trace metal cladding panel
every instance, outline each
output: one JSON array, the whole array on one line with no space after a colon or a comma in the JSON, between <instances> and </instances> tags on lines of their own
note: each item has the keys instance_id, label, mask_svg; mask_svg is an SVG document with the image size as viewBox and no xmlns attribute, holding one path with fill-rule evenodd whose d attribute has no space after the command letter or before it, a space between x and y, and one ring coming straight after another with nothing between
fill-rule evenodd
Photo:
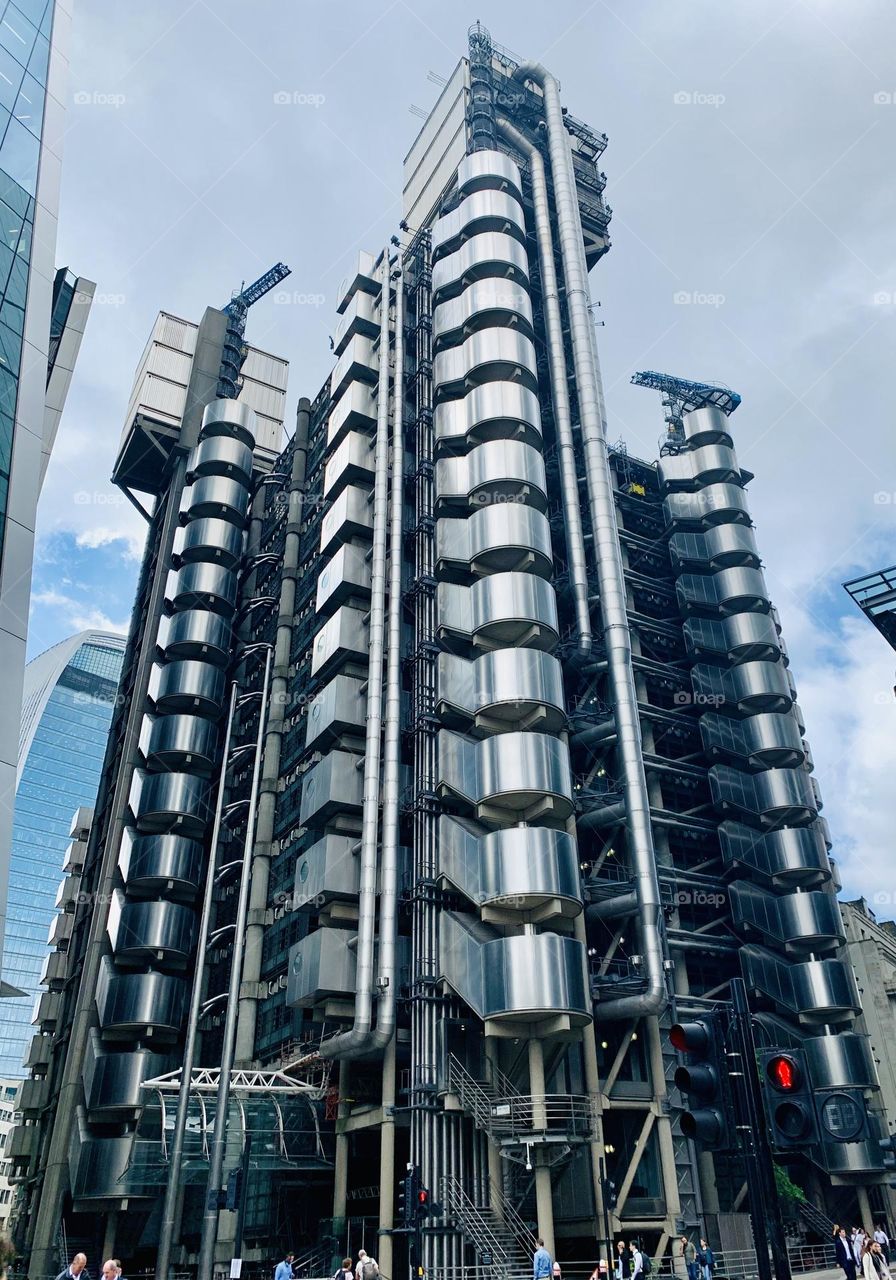
<instances>
[{"instance_id":1,"label":"metal cladding panel","mask_svg":"<svg viewBox=\"0 0 896 1280\"><path fill-rule=\"evenodd\" d=\"M237 577L232 569L213 563L190 563L181 568L169 581L166 593L166 605L175 612L197 608L205 608L228 617L235 611L238 593Z\"/></svg>"},{"instance_id":2,"label":"metal cladding panel","mask_svg":"<svg viewBox=\"0 0 896 1280\"><path fill-rule=\"evenodd\" d=\"M357 431L371 433L376 426L377 416L376 396L374 391L364 383L356 382L350 385L331 410L327 427L327 448L334 448L343 440L348 432Z\"/></svg>"},{"instance_id":3,"label":"metal cladding panel","mask_svg":"<svg viewBox=\"0 0 896 1280\"><path fill-rule=\"evenodd\" d=\"M183 711L199 713L211 717L217 717L220 713L225 691L226 680L225 673L218 667L204 661L186 659L172 662L163 665L155 664L150 674L148 695L159 712L168 713Z\"/></svg>"},{"instance_id":4,"label":"metal cladding panel","mask_svg":"<svg viewBox=\"0 0 896 1280\"><path fill-rule=\"evenodd\" d=\"M359 290L378 296L381 287L373 255L363 250L358 253L353 271L341 281L337 290L338 301L336 313L343 314Z\"/></svg>"},{"instance_id":5,"label":"metal cladding panel","mask_svg":"<svg viewBox=\"0 0 896 1280\"><path fill-rule=\"evenodd\" d=\"M169 901L129 900L116 891L110 904L107 931L116 960L134 963L150 963L154 961L185 967L193 952L197 921L196 913L188 906Z\"/></svg>"},{"instance_id":6,"label":"metal cladding panel","mask_svg":"<svg viewBox=\"0 0 896 1280\"><path fill-rule=\"evenodd\" d=\"M468 194L457 207L435 220L431 230L433 263L446 254L459 248L462 242L482 232L495 231L514 236L525 244L525 217L521 201L508 192L491 189L482 189Z\"/></svg>"},{"instance_id":7,"label":"metal cladding panel","mask_svg":"<svg viewBox=\"0 0 896 1280\"><path fill-rule=\"evenodd\" d=\"M822 959L795 963L790 960L782 960L763 948L748 943L739 951L746 984L797 1015L805 1025L821 1025L827 1022L849 1021L860 1012L860 1002L852 969L838 959Z\"/></svg>"},{"instance_id":8,"label":"metal cladding panel","mask_svg":"<svg viewBox=\"0 0 896 1280\"><path fill-rule=\"evenodd\" d=\"M713 766L709 771L710 791L715 805L725 810L733 810L757 825L768 827L811 822L818 815L808 773L798 769L771 769L755 774L747 774L727 766Z\"/></svg>"},{"instance_id":9,"label":"metal cladding panel","mask_svg":"<svg viewBox=\"0 0 896 1280\"><path fill-rule=\"evenodd\" d=\"M308 1007L329 997L340 996L353 996L356 990L356 952L348 945L354 935L347 931L323 927L307 936L290 949L286 1001L289 1007Z\"/></svg>"},{"instance_id":10,"label":"metal cladding panel","mask_svg":"<svg viewBox=\"0 0 896 1280\"><path fill-rule=\"evenodd\" d=\"M351 339L358 334L369 338L376 338L379 333L379 320L375 300L371 294L363 291L357 291L344 312L333 333L334 351L337 358L342 355Z\"/></svg>"},{"instance_id":11,"label":"metal cladding panel","mask_svg":"<svg viewBox=\"0 0 896 1280\"><path fill-rule=\"evenodd\" d=\"M488 382L521 379L533 389L537 389L537 361L534 344L527 336L513 329L502 327L491 327L474 332L461 344L443 350L435 355L433 363L433 378L435 393L440 398L464 395L470 387Z\"/></svg>"},{"instance_id":12,"label":"metal cladding panel","mask_svg":"<svg viewBox=\"0 0 896 1280\"><path fill-rule=\"evenodd\" d=\"M62 993L55 991L47 991L39 994L35 1002L31 1023L38 1026L45 1031L54 1031L61 1011Z\"/></svg>"},{"instance_id":13,"label":"metal cladding panel","mask_svg":"<svg viewBox=\"0 0 896 1280\"><path fill-rule=\"evenodd\" d=\"M879 1085L869 1037L850 1031L841 1031L835 1036L808 1037L803 1043L809 1075L815 1089L855 1087L877 1089Z\"/></svg>"},{"instance_id":14,"label":"metal cladding panel","mask_svg":"<svg viewBox=\"0 0 896 1280\"><path fill-rule=\"evenodd\" d=\"M547 502L547 481L543 457L538 450L520 441L496 441L484 443L472 449L467 455L444 458L436 462L435 485L437 499L447 500L461 498L472 506L484 506L494 503L516 502L545 510Z\"/></svg>"},{"instance_id":15,"label":"metal cladding panel","mask_svg":"<svg viewBox=\"0 0 896 1280\"><path fill-rule=\"evenodd\" d=\"M350 384L358 381L373 385L377 382L378 376L379 358L371 339L361 333L356 333L350 340L335 365L330 378L330 392L333 399L338 399L347 389Z\"/></svg>"},{"instance_id":16,"label":"metal cladding panel","mask_svg":"<svg viewBox=\"0 0 896 1280\"><path fill-rule=\"evenodd\" d=\"M458 187L463 192L471 192L485 189L492 190L508 190L515 198L520 198L522 190L522 180L519 167L505 152L488 149L482 149L466 155L459 165L457 171Z\"/></svg>"},{"instance_id":17,"label":"metal cladding panel","mask_svg":"<svg viewBox=\"0 0 896 1280\"><path fill-rule=\"evenodd\" d=\"M203 717L185 714L177 714L154 718L144 717L140 737L140 749L148 768L156 772L182 768L208 776L213 772L218 761L218 730L215 723Z\"/></svg>"},{"instance_id":18,"label":"metal cladding panel","mask_svg":"<svg viewBox=\"0 0 896 1280\"><path fill-rule=\"evenodd\" d=\"M352 661L363 662L369 653L369 634L365 611L344 605L329 619L315 637L313 646L312 665L312 674L322 677Z\"/></svg>"},{"instance_id":19,"label":"metal cladding panel","mask_svg":"<svg viewBox=\"0 0 896 1280\"><path fill-rule=\"evenodd\" d=\"M770 601L764 576L760 570L747 567L738 567L707 574L683 574L676 581L676 596L683 612L704 612L726 615L747 611L768 612Z\"/></svg>"},{"instance_id":20,"label":"metal cladding panel","mask_svg":"<svg viewBox=\"0 0 896 1280\"><path fill-rule=\"evenodd\" d=\"M159 634L159 646L168 660L186 659L197 659L224 668L229 662L232 634L230 620L204 609L194 609L181 612L171 617L162 619Z\"/></svg>"},{"instance_id":21,"label":"metal cladding panel","mask_svg":"<svg viewBox=\"0 0 896 1280\"><path fill-rule=\"evenodd\" d=\"M253 460L252 449L239 439L221 435L206 437L192 450L187 466L187 475L192 476L222 476L231 478L248 487L251 483Z\"/></svg>"},{"instance_id":22,"label":"metal cladding panel","mask_svg":"<svg viewBox=\"0 0 896 1280\"><path fill-rule=\"evenodd\" d=\"M734 924L743 933L757 932L790 951L826 951L845 942L837 900L830 892L814 891L776 895L751 884L734 882L729 888Z\"/></svg>"},{"instance_id":23,"label":"metal cladding panel","mask_svg":"<svg viewBox=\"0 0 896 1280\"><path fill-rule=\"evenodd\" d=\"M439 871L473 902L482 905L498 905L510 909L529 911L550 900L560 898L572 903L581 903L581 883L576 841L569 833L543 827L516 827L490 832L458 819L444 815L439 819Z\"/></svg>"},{"instance_id":24,"label":"metal cladding panel","mask_svg":"<svg viewBox=\"0 0 896 1280\"><path fill-rule=\"evenodd\" d=\"M301 825L315 825L325 820L333 814L357 814L361 810L363 798L363 770L358 768L359 760L363 763L363 758L350 753L333 750L303 776L300 818Z\"/></svg>"},{"instance_id":25,"label":"metal cladding panel","mask_svg":"<svg viewBox=\"0 0 896 1280\"><path fill-rule=\"evenodd\" d=\"M80 1201L133 1199L133 1192L128 1188L127 1173L131 1156L133 1136L115 1137L92 1137L87 1134L79 1135L77 1130L73 1132L69 1155L69 1177L72 1197L76 1210Z\"/></svg>"},{"instance_id":26,"label":"metal cladding panel","mask_svg":"<svg viewBox=\"0 0 896 1280\"><path fill-rule=\"evenodd\" d=\"M464 157L466 146L466 108L468 96L468 65L466 59L460 59L435 106L429 114L404 161L403 218L414 229L425 224Z\"/></svg>"},{"instance_id":27,"label":"metal cladding panel","mask_svg":"<svg viewBox=\"0 0 896 1280\"><path fill-rule=\"evenodd\" d=\"M256 430L255 414L253 409L244 401L229 399L217 399L208 404L203 413L201 436L206 437L223 435L235 437L250 447L254 447Z\"/></svg>"},{"instance_id":28,"label":"metal cladding panel","mask_svg":"<svg viewBox=\"0 0 896 1280\"><path fill-rule=\"evenodd\" d=\"M205 517L227 519L242 529L245 525L249 502L249 492L246 486L239 482L224 476L203 476L184 489L180 509L182 518L195 519Z\"/></svg>"},{"instance_id":29,"label":"metal cladding panel","mask_svg":"<svg viewBox=\"0 0 896 1280\"><path fill-rule=\"evenodd\" d=\"M479 508L466 520L439 519L436 525L437 557L442 560L468 565L479 575L517 570L524 567L529 571L549 579L553 570L553 561L549 521L543 513L517 503Z\"/></svg>"},{"instance_id":30,"label":"metal cladding panel","mask_svg":"<svg viewBox=\"0 0 896 1280\"><path fill-rule=\"evenodd\" d=\"M761 713L741 719L707 712L700 716L699 726L704 748L709 755L716 758L723 757L747 767L758 769L779 766L792 767L802 765L805 760L805 749L796 719L791 712L777 713Z\"/></svg>"},{"instance_id":31,"label":"metal cladding panel","mask_svg":"<svg viewBox=\"0 0 896 1280\"><path fill-rule=\"evenodd\" d=\"M559 629L555 590L549 582L532 573L495 573L474 582L471 587L442 583L437 587L437 625L442 634L454 634L473 639L483 644L510 646L520 645L550 651L559 641Z\"/></svg>"},{"instance_id":32,"label":"metal cladding panel","mask_svg":"<svg viewBox=\"0 0 896 1280\"><path fill-rule=\"evenodd\" d=\"M488 232L474 236L453 253L442 258L432 267L432 290L436 302L455 296L474 280L497 277L529 285L529 268L526 248L514 237L500 232Z\"/></svg>"},{"instance_id":33,"label":"metal cladding panel","mask_svg":"<svg viewBox=\"0 0 896 1280\"><path fill-rule=\"evenodd\" d=\"M104 1053L97 1032L92 1032L88 1044L83 1073L87 1112L133 1111L139 1109L145 1101L145 1095L141 1087L142 1081L164 1073L169 1067L169 1057L143 1049L136 1049L130 1052Z\"/></svg>"},{"instance_id":34,"label":"metal cladding panel","mask_svg":"<svg viewBox=\"0 0 896 1280\"><path fill-rule=\"evenodd\" d=\"M753 828L730 822L723 822L718 829L723 857L727 865L744 867L756 872L764 879L785 886L809 886L825 883L831 879L831 870L820 820L808 827L788 828L758 836Z\"/></svg>"},{"instance_id":35,"label":"metal cladding panel","mask_svg":"<svg viewBox=\"0 0 896 1280\"><path fill-rule=\"evenodd\" d=\"M110 957L104 957L97 985L96 1004L100 1025L104 1033L130 1036L150 1027L168 1033L176 1033L182 1026L188 984L184 977L156 972L120 972L116 970Z\"/></svg>"},{"instance_id":36,"label":"metal cladding panel","mask_svg":"<svg viewBox=\"0 0 896 1280\"><path fill-rule=\"evenodd\" d=\"M372 568L365 549L352 544L345 544L337 550L318 577L316 601L316 612L323 616L330 615L341 605L352 599L365 598L370 596L372 577Z\"/></svg>"},{"instance_id":37,"label":"metal cladding panel","mask_svg":"<svg viewBox=\"0 0 896 1280\"><path fill-rule=\"evenodd\" d=\"M692 570L699 573L734 567L759 568L760 560L752 527L734 522L715 526L705 532L681 532L673 534L669 541L669 547L674 567L678 569Z\"/></svg>"},{"instance_id":38,"label":"metal cladding panel","mask_svg":"<svg viewBox=\"0 0 896 1280\"><path fill-rule=\"evenodd\" d=\"M372 486L374 478L374 465L375 453L372 439L353 430L346 435L325 465L323 487L324 496L333 501L344 486L359 481L363 485Z\"/></svg>"},{"instance_id":39,"label":"metal cladding panel","mask_svg":"<svg viewBox=\"0 0 896 1280\"><path fill-rule=\"evenodd\" d=\"M163 892L167 895L194 898L201 886L205 867L205 853L202 842L174 834L142 835L127 827L123 834L119 855L119 867L129 894L154 894Z\"/></svg>"},{"instance_id":40,"label":"metal cladding panel","mask_svg":"<svg viewBox=\"0 0 896 1280\"><path fill-rule=\"evenodd\" d=\"M442 914L441 961L446 980L482 1019L537 1021L565 1012L578 1026L591 1021L591 1002L587 984L584 946L575 939L548 932L501 938L468 917L447 910Z\"/></svg>"},{"instance_id":41,"label":"metal cladding panel","mask_svg":"<svg viewBox=\"0 0 896 1280\"><path fill-rule=\"evenodd\" d=\"M183 773L147 774L140 770L134 770L129 801L138 829L142 832L165 832L174 830L190 838L202 836L211 820L211 810L208 781L191 774Z\"/></svg>"},{"instance_id":42,"label":"metal cladding panel","mask_svg":"<svg viewBox=\"0 0 896 1280\"><path fill-rule=\"evenodd\" d=\"M513 324L529 335L533 332L533 315L530 296L524 287L496 279L487 279L473 282L459 295L440 304L435 310L433 317L433 340L436 347L456 344L474 330Z\"/></svg>"},{"instance_id":43,"label":"metal cladding panel","mask_svg":"<svg viewBox=\"0 0 896 1280\"><path fill-rule=\"evenodd\" d=\"M370 491L349 484L339 495L326 512L321 522L320 550L322 554L328 554L339 544L357 538L368 540L372 537L373 517Z\"/></svg>"},{"instance_id":44,"label":"metal cladding panel","mask_svg":"<svg viewBox=\"0 0 896 1280\"><path fill-rule=\"evenodd\" d=\"M838 1175L842 1178L859 1177L872 1175L876 1181L881 1171L881 1154L877 1138L873 1137L851 1142L832 1141L824 1143L824 1165L830 1175Z\"/></svg>"},{"instance_id":45,"label":"metal cladding panel","mask_svg":"<svg viewBox=\"0 0 896 1280\"><path fill-rule=\"evenodd\" d=\"M487 729L515 729L531 718L538 717L538 727L547 732L558 732L566 722L565 703L561 666L556 658L537 649L498 649L471 661L446 653L439 654L437 661L437 698L440 703L456 709L471 719L481 715L491 717Z\"/></svg>"},{"instance_id":46,"label":"metal cladding panel","mask_svg":"<svg viewBox=\"0 0 896 1280\"><path fill-rule=\"evenodd\" d=\"M695 492L683 492L671 493L665 497L663 504L667 525L683 525L689 527L706 528L726 522L735 521L747 524L751 523L746 492L740 485L731 483L712 484Z\"/></svg>"},{"instance_id":47,"label":"metal cladding panel","mask_svg":"<svg viewBox=\"0 0 896 1280\"><path fill-rule=\"evenodd\" d=\"M365 730L367 702L365 683L359 679L340 674L336 676L317 693L307 709L306 749L325 749L331 742L345 734L363 735Z\"/></svg>"},{"instance_id":48,"label":"metal cladding panel","mask_svg":"<svg viewBox=\"0 0 896 1280\"><path fill-rule=\"evenodd\" d=\"M502 808L522 813L538 802L551 798L555 815L566 816L572 812L572 783L567 745L558 739L539 733L513 732L478 741L471 740L444 729L438 734L439 784L473 805L499 804Z\"/></svg>"},{"instance_id":49,"label":"metal cladding panel","mask_svg":"<svg viewBox=\"0 0 896 1280\"><path fill-rule=\"evenodd\" d=\"M784 651L772 618L769 614L751 612L733 615L722 619L690 617L683 624L684 638L689 654L700 657L704 652L724 656L734 663L755 660L777 661Z\"/></svg>"},{"instance_id":50,"label":"metal cladding panel","mask_svg":"<svg viewBox=\"0 0 896 1280\"><path fill-rule=\"evenodd\" d=\"M691 669L692 684L697 697L708 705L724 706L728 713L739 711L754 714L761 711L776 712L788 712L794 704L787 676L787 669L779 662L756 661L743 663L729 669L699 664Z\"/></svg>"},{"instance_id":51,"label":"metal cladding panel","mask_svg":"<svg viewBox=\"0 0 896 1280\"><path fill-rule=\"evenodd\" d=\"M738 483L742 477L734 449L727 445L717 444L705 446L659 459L657 466L660 483L665 490L685 489L692 490L705 485Z\"/></svg>"},{"instance_id":52,"label":"metal cladding panel","mask_svg":"<svg viewBox=\"0 0 896 1280\"><path fill-rule=\"evenodd\" d=\"M459 442L509 438L523 436L537 444L541 439L541 418L538 397L533 391L517 382L491 382L472 389L461 399L439 403L435 406L433 420L436 440L444 442Z\"/></svg>"},{"instance_id":53,"label":"metal cladding panel","mask_svg":"<svg viewBox=\"0 0 896 1280\"><path fill-rule=\"evenodd\" d=\"M235 568L241 558L243 549L243 533L238 527L229 521L218 519L197 519L177 529L173 548L174 558L182 563L203 562L218 564L230 569Z\"/></svg>"},{"instance_id":54,"label":"metal cladding panel","mask_svg":"<svg viewBox=\"0 0 896 1280\"><path fill-rule=\"evenodd\" d=\"M731 445L731 436L727 417L720 409L713 405L708 405L683 414L683 425L685 438L691 447L695 448L708 444L724 444Z\"/></svg>"},{"instance_id":55,"label":"metal cladding panel","mask_svg":"<svg viewBox=\"0 0 896 1280\"><path fill-rule=\"evenodd\" d=\"M360 889L360 860L356 850L358 842L354 836L330 834L297 856L295 874L294 897L294 910L309 909L316 910L325 903L335 899L350 900L358 897Z\"/></svg>"}]
</instances>

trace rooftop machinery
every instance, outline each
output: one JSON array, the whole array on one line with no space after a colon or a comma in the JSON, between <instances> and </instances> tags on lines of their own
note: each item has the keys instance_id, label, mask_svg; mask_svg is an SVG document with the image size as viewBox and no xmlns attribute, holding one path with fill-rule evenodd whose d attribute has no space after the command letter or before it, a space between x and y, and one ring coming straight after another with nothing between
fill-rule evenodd
<instances>
[{"instance_id":1,"label":"rooftop machinery","mask_svg":"<svg viewBox=\"0 0 896 1280\"><path fill-rule=\"evenodd\" d=\"M733 413L741 403L741 396L722 385L693 381L653 371L639 371L631 377L631 384L661 391L667 426L667 435L660 443L661 457L678 453L685 445L683 414L708 406L714 406L727 416Z\"/></svg>"}]
</instances>

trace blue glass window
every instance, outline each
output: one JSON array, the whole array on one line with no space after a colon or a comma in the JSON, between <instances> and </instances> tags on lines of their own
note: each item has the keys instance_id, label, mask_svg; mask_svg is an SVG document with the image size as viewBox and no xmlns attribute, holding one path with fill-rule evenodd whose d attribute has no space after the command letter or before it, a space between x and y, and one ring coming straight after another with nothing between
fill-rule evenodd
<instances>
[{"instance_id":1,"label":"blue glass window","mask_svg":"<svg viewBox=\"0 0 896 1280\"><path fill-rule=\"evenodd\" d=\"M35 194L40 150L39 138L13 117L9 122L0 150L0 168L21 187L31 195Z\"/></svg>"}]
</instances>

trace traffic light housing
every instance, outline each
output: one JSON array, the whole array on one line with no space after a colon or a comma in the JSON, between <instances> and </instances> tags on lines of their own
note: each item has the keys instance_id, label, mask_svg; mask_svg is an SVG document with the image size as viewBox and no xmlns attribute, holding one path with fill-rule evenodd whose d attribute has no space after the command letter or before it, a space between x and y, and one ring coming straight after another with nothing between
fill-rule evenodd
<instances>
[{"instance_id":1,"label":"traffic light housing","mask_svg":"<svg viewBox=\"0 0 896 1280\"><path fill-rule=\"evenodd\" d=\"M224 1208L232 1212L238 1212L240 1204L243 1180L243 1169L241 1165L230 1172L227 1181L224 1204Z\"/></svg>"},{"instance_id":2,"label":"traffic light housing","mask_svg":"<svg viewBox=\"0 0 896 1280\"><path fill-rule=\"evenodd\" d=\"M819 1142L819 1128L812 1085L806 1066L805 1055L801 1049L762 1050L759 1055L760 1078L771 1144L775 1150L788 1150L801 1149Z\"/></svg>"},{"instance_id":3,"label":"traffic light housing","mask_svg":"<svg viewBox=\"0 0 896 1280\"><path fill-rule=\"evenodd\" d=\"M883 1159L883 1163L884 1167L891 1176L887 1183L888 1187L892 1189L896 1189L896 1177L891 1175L896 1175L896 1134L891 1134L887 1137L879 1140L879 1145L884 1152Z\"/></svg>"},{"instance_id":4,"label":"traffic light housing","mask_svg":"<svg viewBox=\"0 0 896 1280\"><path fill-rule=\"evenodd\" d=\"M431 1211L430 1194L429 1189L419 1184L416 1189L415 1206L415 1215L417 1220L420 1221L429 1217Z\"/></svg>"},{"instance_id":5,"label":"traffic light housing","mask_svg":"<svg viewBox=\"0 0 896 1280\"><path fill-rule=\"evenodd\" d=\"M720 1151L732 1149L736 1146L728 1068L721 1020L717 1013L711 1011L690 1022L676 1024L671 1028L670 1039L673 1047L686 1056L686 1062L675 1069L674 1083L687 1098L688 1106L681 1113L680 1121L682 1133L700 1143L705 1150Z\"/></svg>"},{"instance_id":6,"label":"traffic light housing","mask_svg":"<svg viewBox=\"0 0 896 1280\"><path fill-rule=\"evenodd\" d=\"M420 1174L416 1166L409 1165L406 1174L398 1188L397 1207L397 1218L399 1223L406 1228L412 1225L417 1217L417 1198L420 1187Z\"/></svg>"}]
</instances>

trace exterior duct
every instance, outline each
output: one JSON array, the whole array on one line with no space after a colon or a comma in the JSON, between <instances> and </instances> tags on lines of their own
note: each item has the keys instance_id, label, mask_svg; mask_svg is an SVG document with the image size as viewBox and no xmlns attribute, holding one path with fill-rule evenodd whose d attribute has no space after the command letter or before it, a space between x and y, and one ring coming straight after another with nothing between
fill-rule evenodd
<instances>
[{"instance_id":1,"label":"exterior duct","mask_svg":"<svg viewBox=\"0 0 896 1280\"><path fill-rule=\"evenodd\" d=\"M527 158L530 172L550 365L550 374L562 494L570 583L575 603L579 653L584 657L590 654L593 642L588 595L587 570L579 500L562 323L544 164L539 150L502 115L497 120L499 132Z\"/></svg>"},{"instance_id":2,"label":"exterior duct","mask_svg":"<svg viewBox=\"0 0 896 1280\"><path fill-rule=\"evenodd\" d=\"M541 64L523 63L512 74L517 81L532 80L542 88L566 293L575 378L577 386L603 626L618 733L618 753L624 788L629 840L639 902L639 933L647 984L645 992L601 1003L602 1018L622 1019L663 1012L668 1002L664 963L661 904L650 816L650 804L643 762L626 602L626 591L617 523L587 285L587 268L571 153L556 80Z\"/></svg>"}]
</instances>

